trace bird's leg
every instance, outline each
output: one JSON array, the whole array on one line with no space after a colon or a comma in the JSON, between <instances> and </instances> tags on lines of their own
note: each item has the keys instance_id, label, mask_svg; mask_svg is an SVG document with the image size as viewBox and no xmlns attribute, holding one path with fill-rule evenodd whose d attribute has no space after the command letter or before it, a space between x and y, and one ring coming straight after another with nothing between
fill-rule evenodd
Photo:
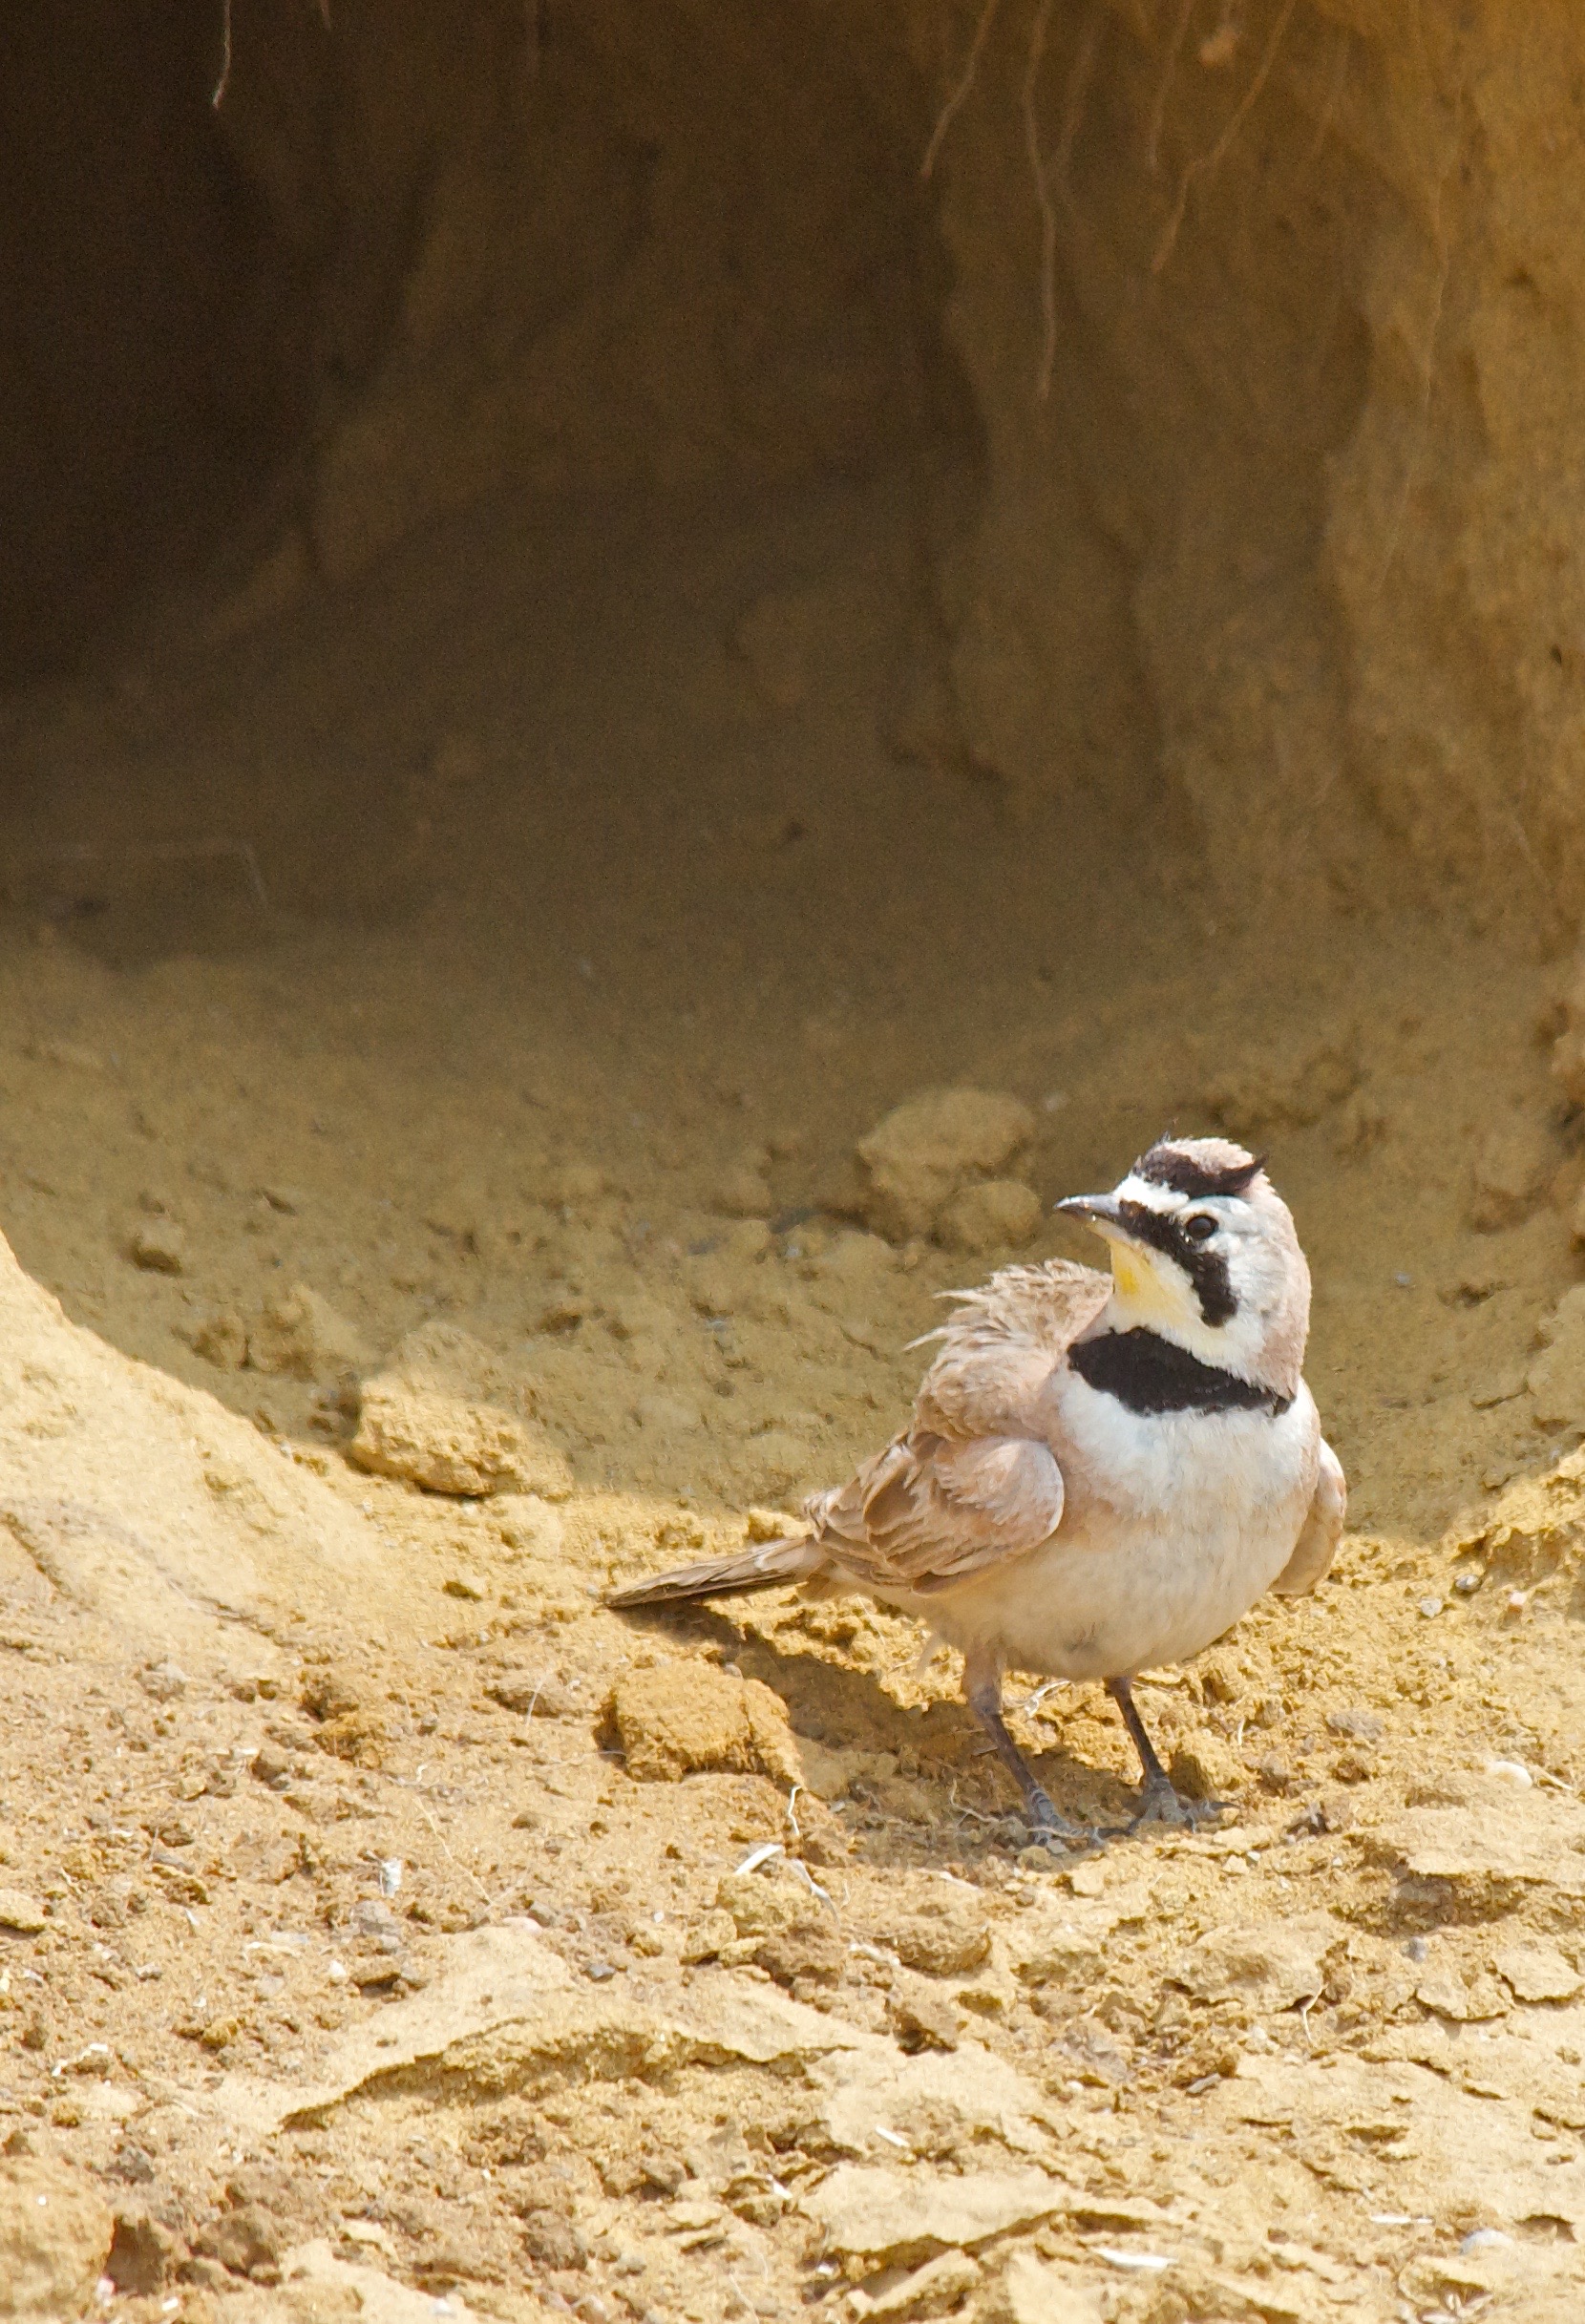
<instances>
[{"instance_id":1,"label":"bird's leg","mask_svg":"<svg viewBox=\"0 0 1585 2324\"><path fill-rule=\"evenodd\" d=\"M1094 1835L1062 1816L1035 1777L1006 1726L1003 1714L1001 1669L994 1663L980 1663L971 1658L965 1663L964 1693L968 1707L990 1740L999 1757L1019 1787L1029 1825L1039 1838L1088 1841Z\"/></svg>"},{"instance_id":2,"label":"bird's leg","mask_svg":"<svg viewBox=\"0 0 1585 2324\"><path fill-rule=\"evenodd\" d=\"M1152 1823L1188 1828L1219 1812L1222 1803L1187 1801L1177 1792L1157 1755L1131 1695L1131 1679L1118 1678L1106 1680L1106 1689L1117 1707L1140 1758L1144 1778L1139 1809L1129 1828Z\"/></svg>"}]
</instances>

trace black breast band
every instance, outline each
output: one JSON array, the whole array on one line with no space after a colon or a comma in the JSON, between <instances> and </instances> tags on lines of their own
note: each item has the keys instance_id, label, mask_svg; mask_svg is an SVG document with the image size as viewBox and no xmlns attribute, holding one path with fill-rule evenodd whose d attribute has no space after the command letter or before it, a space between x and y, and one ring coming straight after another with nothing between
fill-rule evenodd
<instances>
[{"instance_id":1,"label":"black breast band","mask_svg":"<svg viewBox=\"0 0 1585 2324\"><path fill-rule=\"evenodd\" d=\"M1224 1369L1205 1363L1185 1349L1142 1326L1076 1342L1068 1351L1069 1365L1095 1389L1112 1396L1129 1410L1140 1414L1191 1411L1261 1410L1275 1418L1287 1410L1293 1400Z\"/></svg>"}]
</instances>

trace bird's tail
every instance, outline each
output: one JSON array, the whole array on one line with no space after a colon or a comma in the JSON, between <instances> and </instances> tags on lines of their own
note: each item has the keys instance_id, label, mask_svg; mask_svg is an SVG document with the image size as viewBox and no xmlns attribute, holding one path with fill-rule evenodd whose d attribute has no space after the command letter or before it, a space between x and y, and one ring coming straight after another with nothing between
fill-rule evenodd
<instances>
[{"instance_id":1,"label":"bird's tail","mask_svg":"<svg viewBox=\"0 0 1585 2324\"><path fill-rule=\"evenodd\" d=\"M705 1560L625 1587L612 1594L605 1601L612 1609L715 1597L750 1592L814 1576L827 1565L826 1554L817 1542L806 1537L786 1537L756 1545L736 1554Z\"/></svg>"}]
</instances>

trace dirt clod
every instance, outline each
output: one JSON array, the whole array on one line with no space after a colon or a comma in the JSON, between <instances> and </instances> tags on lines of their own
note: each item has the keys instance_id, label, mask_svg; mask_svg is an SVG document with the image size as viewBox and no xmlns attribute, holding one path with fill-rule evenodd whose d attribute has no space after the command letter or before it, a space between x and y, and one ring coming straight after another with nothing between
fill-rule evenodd
<instances>
[{"instance_id":1,"label":"dirt clod","mask_svg":"<svg viewBox=\"0 0 1585 2324\"><path fill-rule=\"evenodd\" d=\"M115 2222L107 2204L82 2174L42 2159L0 2159L0 2318L15 2319L17 2324L62 2324L86 2313L112 2247Z\"/></svg>"},{"instance_id":2,"label":"dirt clod","mask_svg":"<svg viewBox=\"0 0 1585 2324\"><path fill-rule=\"evenodd\" d=\"M267 1374L284 1375L308 1382L359 1374L368 1366L369 1353L356 1331L311 1285L298 1283L266 1299L257 1319L246 1333L247 1359L255 1370ZM208 1343L198 1350L220 1362L232 1345L228 1338L218 1352ZM218 1334L213 1328L209 1339L214 1342Z\"/></svg>"},{"instance_id":3,"label":"dirt clod","mask_svg":"<svg viewBox=\"0 0 1585 2324\"><path fill-rule=\"evenodd\" d=\"M1170 1774L1174 1787L1190 1800L1203 1803L1233 1798L1246 1786L1248 1776L1244 1762L1219 1738L1206 1730L1174 1748L1170 1763Z\"/></svg>"},{"instance_id":4,"label":"dirt clod","mask_svg":"<svg viewBox=\"0 0 1585 2324\"><path fill-rule=\"evenodd\" d=\"M631 1775L643 1781L672 1781L688 1774L714 1769L767 1773L789 1785L799 1780L800 1770L785 1703L762 1682L733 1678L708 1664L690 1659L625 1673L612 1691L609 1710Z\"/></svg>"},{"instance_id":5,"label":"dirt clod","mask_svg":"<svg viewBox=\"0 0 1585 2324\"><path fill-rule=\"evenodd\" d=\"M430 1491L467 1497L507 1492L564 1499L571 1489L571 1472L559 1449L513 1415L396 1380L378 1378L363 1384L358 1429L348 1450L357 1465L372 1473L411 1483Z\"/></svg>"},{"instance_id":6,"label":"dirt clod","mask_svg":"<svg viewBox=\"0 0 1585 2324\"><path fill-rule=\"evenodd\" d=\"M25 1934L36 1934L46 1927L47 1921L43 1903L24 1891L8 1887L0 1890L0 1928Z\"/></svg>"},{"instance_id":7,"label":"dirt clod","mask_svg":"<svg viewBox=\"0 0 1585 2324\"><path fill-rule=\"evenodd\" d=\"M865 1215L877 1232L897 1239L930 1232L946 1205L970 1183L994 1177L1033 1134L1034 1117L1026 1105L1010 1094L969 1088L929 1090L897 1108L859 1141L856 1151L866 1180Z\"/></svg>"},{"instance_id":8,"label":"dirt clod","mask_svg":"<svg viewBox=\"0 0 1585 2324\"><path fill-rule=\"evenodd\" d=\"M560 2211L540 2206L530 2206L521 2212L523 2245L529 2255L540 2265L558 2271L581 2271L588 2267L588 2250L572 2220Z\"/></svg>"},{"instance_id":9,"label":"dirt clod","mask_svg":"<svg viewBox=\"0 0 1585 2324\"><path fill-rule=\"evenodd\" d=\"M946 1248L968 1255L981 1255L1025 1244L1031 1239L1041 1223L1041 1204L1033 1190L1016 1179L992 1179L962 1189L946 1203L937 1221L936 1235Z\"/></svg>"},{"instance_id":10,"label":"dirt clod","mask_svg":"<svg viewBox=\"0 0 1585 2324\"><path fill-rule=\"evenodd\" d=\"M908 2054L930 2048L949 2052L957 2049L963 2025L962 2016L950 1999L926 1978L902 1972L894 1978L887 2001L887 2023L900 2048Z\"/></svg>"},{"instance_id":11,"label":"dirt clod","mask_svg":"<svg viewBox=\"0 0 1585 2324\"><path fill-rule=\"evenodd\" d=\"M942 1893L927 1895L901 1913L888 1934L899 1958L907 1968L937 1977L964 1975L979 1966L990 1950L990 1934L983 1909L973 1896L943 1889Z\"/></svg>"}]
</instances>

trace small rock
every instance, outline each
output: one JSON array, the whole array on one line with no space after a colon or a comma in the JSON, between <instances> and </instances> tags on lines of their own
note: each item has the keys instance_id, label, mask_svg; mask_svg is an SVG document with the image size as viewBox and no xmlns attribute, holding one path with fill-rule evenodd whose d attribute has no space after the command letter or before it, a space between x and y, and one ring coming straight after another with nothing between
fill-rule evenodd
<instances>
[{"instance_id":1,"label":"small rock","mask_svg":"<svg viewBox=\"0 0 1585 2324\"><path fill-rule=\"evenodd\" d=\"M189 1681L188 1675L169 1658L143 1668L137 1675L139 1686L156 1701L167 1702L179 1700L185 1694Z\"/></svg>"},{"instance_id":2,"label":"small rock","mask_svg":"<svg viewBox=\"0 0 1585 2324\"><path fill-rule=\"evenodd\" d=\"M874 2298L858 2291L852 2294L850 2304L866 2324L911 2324L911 2320L941 2317L955 2311L983 2279L980 2266L963 2251L949 2250L908 2274Z\"/></svg>"},{"instance_id":3,"label":"small rock","mask_svg":"<svg viewBox=\"0 0 1585 2324\"><path fill-rule=\"evenodd\" d=\"M1467 1981L1457 1962L1439 1951L1434 1954L1415 1988L1415 1997L1425 2009L1456 2023L1477 2022L1506 2014L1510 2004L1491 1977L1480 1975Z\"/></svg>"},{"instance_id":4,"label":"small rock","mask_svg":"<svg viewBox=\"0 0 1585 2324\"><path fill-rule=\"evenodd\" d=\"M560 1557L564 1537L564 1523L561 1511L549 1501L536 1494L505 1493L491 1499L487 1513L504 1547L530 1560L555 1561Z\"/></svg>"},{"instance_id":5,"label":"small rock","mask_svg":"<svg viewBox=\"0 0 1585 2324\"><path fill-rule=\"evenodd\" d=\"M290 2239L289 2231L275 2214L259 2204L245 2202L228 2208L202 2228L194 2239L194 2252L218 2261L232 2275L246 2276L257 2269L277 2266Z\"/></svg>"},{"instance_id":6,"label":"small rock","mask_svg":"<svg viewBox=\"0 0 1585 2324\"><path fill-rule=\"evenodd\" d=\"M1501 1123L1486 1134L1472 1164L1471 1192L1466 1214L1468 1224L1477 1232L1489 1233L1521 1222L1539 1203L1559 1159L1545 1120L1522 1120Z\"/></svg>"},{"instance_id":7,"label":"small rock","mask_svg":"<svg viewBox=\"0 0 1585 2324\"><path fill-rule=\"evenodd\" d=\"M1360 1709L1344 1709L1327 1713L1324 1723L1333 1735L1370 1744L1379 1743L1384 1733L1384 1722L1378 1715Z\"/></svg>"},{"instance_id":8,"label":"small rock","mask_svg":"<svg viewBox=\"0 0 1585 2324\"><path fill-rule=\"evenodd\" d=\"M802 1777L785 1705L771 1690L756 1680L742 1680L701 1661L687 1660L624 1673L610 1697L610 1710L631 1776L647 1781L673 1781L690 1773L710 1769L765 1773L789 1785Z\"/></svg>"},{"instance_id":9,"label":"small rock","mask_svg":"<svg viewBox=\"0 0 1585 2324\"><path fill-rule=\"evenodd\" d=\"M111 2250L115 2225L112 2212L95 2188L75 2172L40 2158L0 2158L0 2317L25 2324L55 2324L87 2312Z\"/></svg>"},{"instance_id":10,"label":"small rock","mask_svg":"<svg viewBox=\"0 0 1585 2324\"><path fill-rule=\"evenodd\" d=\"M517 1714L543 1719L566 1719L578 1716L581 1706L577 1698L554 1673L530 1670L506 1670L484 1686L485 1695L499 1706Z\"/></svg>"},{"instance_id":11,"label":"small rock","mask_svg":"<svg viewBox=\"0 0 1585 2324\"><path fill-rule=\"evenodd\" d=\"M1226 1800L1243 1789L1247 1779L1243 1763L1230 1745L1210 1732L1202 1732L1173 1750L1169 1770L1173 1786L1187 1799L1201 1802Z\"/></svg>"},{"instance_id":12,"label":"small rock","mask_svg":"<svg viewBox=\"0 0 1585 2324\"><path fill-rule=\"evenodd\" d=\"M525 2247L530 2256L543 2266L555 2270L581 2270L587 2268L588 2250L573 2222L560 2211L534 2204L520 2213Z\"/></svg>"},{"instance_id":13,"label":"small rock","mask_svg":"<svg viewBox=\"0 0 1585 2324\"><path fill-rule=\"evenodd\" d=\"M927 1091L897 1108L858 1143L856 1154L868 1185L863 1206L868 1224L894 1240L927 1234L953 1196L975 1180L993 1177L1033 1135L1035 1124L1031 1110L1014 1096L964 1088Z\"/></svg>"},{"instance_id":14,"label":"small rock","mask_svg":"<svg viewBox=\"0 0 1585 2324\"><path fill-rule=\"evenodd\" d=\"M185 1244L181 1231L175 1221L167 1218L150 1218L139 1221L131 1231L126 1246L128 1257L141 1271L178 1276L184 1272L186 1261Z\"/></svg>"},{"instance_id":15,"label":"small rock","mask_svg":"<svg viewBox=\"0 0 1585 2324\"><path fill-rule=\"evenodd\" d=\"M964 1188L944 1206L936 1224L937 1238L948 1249L972 1256L1026 1243L1038 1230L1042 1214L1041 1201L1032 1189L1017 1179L993 1179Z\"/></svg>"},{"instance_id":16,"label":"small rock","mask_svg":"<svg viewBox=\"0 0 1585 2324\"><path fill-rule=\"evenodd\" d=\"M1098 2292L1072 2275L1041 2260L1030 2250L1014 2252L1001 2286L1001 2307L1007 2324L1102 2324L1103 2310Z\"/></svg>"},{"instance_id":17,"label":"small rock","mask_svg":"<svg viewBox=\"0 0 1585 2324\"><path fill-rule=\"evenodd\" d=\"M574 1489L570 1468L559 1448L530 1424L497 1408L382 1377L364 1384L358 1430L348 1449L354 1464L372 1473L393 1477L432 1491L470 1498L503 1492L536 1495L544 1500L566 1499Z\"/></svg>"},{"instance_id":18,"label":"small rock","mask_svg":"<svg viewBox=\"0 0 1585 2324\"><path fill-rule=\"evenodd\" d=\"M658 2191L673 2198L678 2195L687 2177L687 2166L675 2155L663 2150L648 2150L639 2157L639 2168L644 2182Z\"/></svg>"},{"instance_id":19,"label":"small rock","mask_svg":"<svg viewBox=\"0 0 1585 2324\"><path fill-rule=\"evenodd\" d=\"M724 1910L715 1910L707 1913L686 1931L679 1954L682 1964L690 1965L717 1958L725 1949L736 1941L738 1933L730 1913Z\"/></svg>"},{"instance_id":20,"label":"small rock","mask_svg":"<svg viewBox=\"0 0 1585 2324\"><path fill-rule=\"evenodd\" d=\"M903 2052L913 2054L929 2049L950 2052L958 2048L963 2020L952 2001L926 1979L902 1972L895 1976L886 2010L889 2028Z\"/></svg>"},{"instance_id":21,"label":"small rock","mask_svg":"<svg viewBox=\"0 0 1585 2324\"><path fill-rule=\"evenodd\" d=\"M1073 1929L1047 1912L1035 1909L1020 1914L1008 1933L1014 1970L1023 1982L1034 1988L1082 1984L1091 1979L1101 1968L1103 1956L1100 1941L1093 1935Z\"/></svg>"},{"instance_id":22,"label":"small rock","mask_svg":"<svg viewBox=\"0 0 1585 2324\"><path fill-rule=\"evenodd\" d=\"M840 1981L846 1963L847 1948L837 1930L829 1922L808 1918L766 1938L755 1953L755 1961L781 1986L833 1987Z\"/></svg>"},{"instance_id":23,"label":"small rock","mask_svg":"<svg viewBox=\"0 0 1585 2324\"><path fill-rule=\"evenodd\" d=\"M920 2263L947 2249L972 2249L1021 2229L1033 2228L1062 2211L1069 2199L1063 2184L1038 2169L978 2168L959 2176L919 2168L907 2170L841 2163L803 2201L802 2207L824 2230L828 2250L877 2266Z\"/></svg>"},{"instance_id":24,"label":"small rock","mask_svg":"<svg viewBox=\"0 0 1585 2324\"><path fill-rule=\"evenodd\" d=\"M13 1929L19 1936L37 1936L44 1924L44 1907L35 1896L28 1896L26 1890L0 1890L0 1929Z\"/></svg>"},{"instance_id":25,"label":"small rock","mask_svg":"<svg viewBox=\"0 0 1585 2324\"><path fill-rule=\"evenodd\" d=\"M242 1316L233 1309L226 1308L216 1311L201 1321L192 1334L190 1343L200 1357L222 1370L238 1371L245 1367L248 1356L248 1342L246 1327Z\"/></svg>"},{"instance_id":26,"label":"small rock","mask_svg":"<svg viewBox=\"0 0 1585 2324\"><path fill-rule=\"evenodd\" d=\"M910 1911L900 1913L885 1935L905 1967L935 1976L962 1975L981 1965L990 1951L990 1932L978 1897L943 1887L941 1895L929 1897Z\"/></svg>"},{"instance_id":27,"label":"small rock","mask_svg":"<svg viewBox=\"0 0 1585 2324\"><path fill-rule=\"evenodd\" d=\"M716 1909L730 1915L737 1937L767 1937L782 1934L812 1922L816 1902L808 1884L783 1864L772 1863L755 1870L725 1873L717 1885Z\"/></svg>"},{"instance_id":28,"label":"small rock","mask_svg":"<svg viewBox=\"0 0 1585 2324\"><path fill-rule=\"evenodd\" d=\"M158 2291L171 2279L185 2250L179 2235L144 2209L119 2212L115 2221L114 2235L105 2264L105 2274L119 2293L145 2296Z\"/></svg>"},{"instance_id":29,"label":"small rock","mask_svg":"<svg viewBox=\"0 0 1585 2324\"><path fill-rule=\"evenodd\" d=\"M310 1286L299 1283L266 1299L262 1314L247 1335L248 1356L252 1368L265 1374L290 1376L306 1382L357 1375L367 1367L370 1357L354 1327Z\"/></svg>"},{"instance_id":30,"label":"small rock","mask_svg":"<svg viewBox=\"0 0 1585 2324\"><path fill-rule=\"evenodd\" d=\"M1544 1426L1572 1426L1585 1420L1585 1283L1567 1291L1539 1328L1544 1349L1530 1365L1525 1383L1533 1400L1534 1417Z\"/></svg>"},{"instance_id":31,"label":"small rock","mask_svg":"<svg viewBox=\"0 0 1585 2324\"><path fill-rule=\"evenodd\" d=\"M1492 1955L1492 1966L1520 2000L1529 2003L1561 2003L1577 1997L1585 1981L1555 1947L1535 1942L1507 1946Z\"/></svg>"},{"instance_id":32,"label":"small rock","mask_svg":"<svg viewBox=\"0 0 1585 2324\"><path fill-rule=\"evenodd\" d=\"M1265 2010L1283 2010L1318 1997L1324 1983L1324 1958L1327 1949L1338 1942L1340 1933L1329 1924L1271 1921L1241 1927L1214 1929L1201 1937L1182 1957L1173 1975L1198 2000L1214 2001L1235 1997Z\"/></svg>"},{"instance_id":33,"label":"small rock","mask_svg":"<svg viewBox=\"0 0 1585 2324\"><path fill-rule=\"evenodd\" d=\"M333 1664L311 1669L305 1677L302 1692L303 1707L317 1723L311 1739L320 1750L354 1764L371 1768L383 1765L388 1733L378 1693L347 1671Z\"/></svg>"}]
</instances>

